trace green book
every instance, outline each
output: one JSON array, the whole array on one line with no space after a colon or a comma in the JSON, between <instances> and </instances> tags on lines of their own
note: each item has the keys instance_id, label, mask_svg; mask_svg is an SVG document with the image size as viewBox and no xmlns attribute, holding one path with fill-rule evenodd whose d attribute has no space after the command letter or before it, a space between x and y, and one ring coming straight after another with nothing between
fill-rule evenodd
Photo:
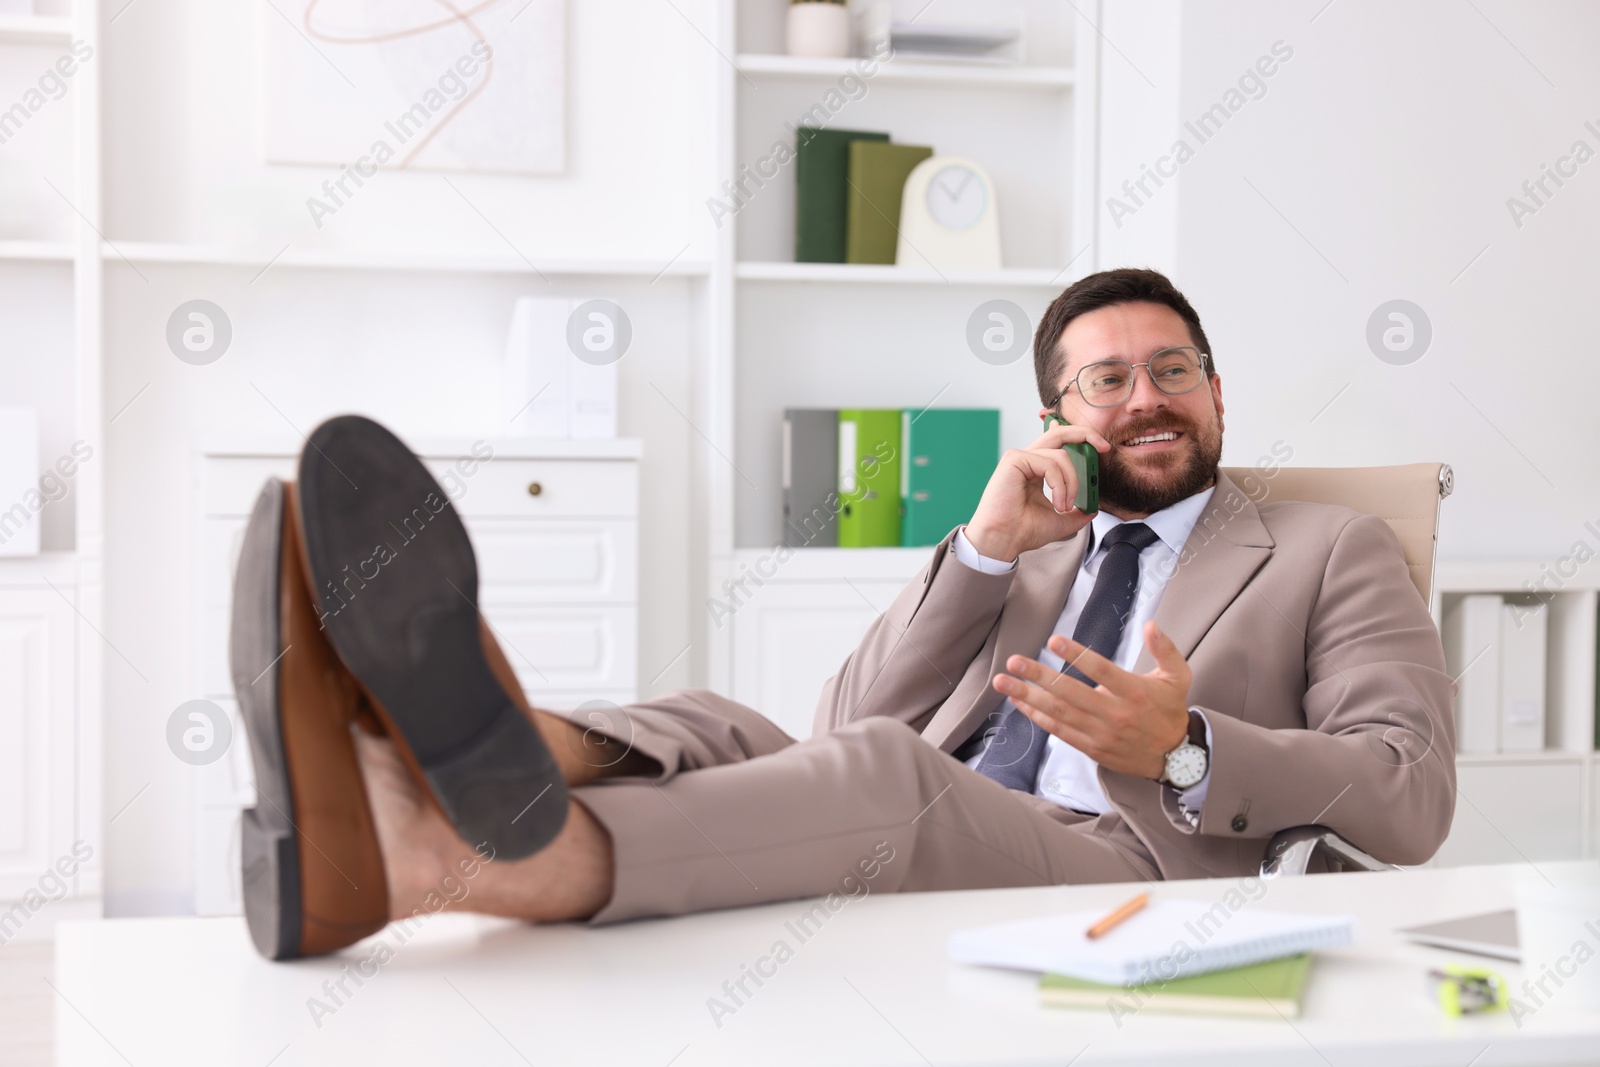
<instances>
[{"instance_id":1,"label":"green book","mask_svg":"<svg viewBox=\"0 0 1600 1067\"><path fill-rule=\"evenodd\" d=\"M868 141L854 141L849 144L848 184L846 215L846 262L858 264L894 264L896 260L903 190L908 176L918 164L933 154L933 148Z\"/></svg>"},{"instance_id":2,"label":"green book","mask_svg":"<svg viewBox=\"0 0 1600 1067\"><path fill-rule=\"evenodd\" d=\"M897 409L841 409L838 414L838 494L841 505L838 522L838 546L843 547L899 546L900 542L900 452L901 412Z\"/></svg>"},{"instance_id":3,"label":"green book","mask_svg":"<svg viewBox=\"0 0 1600 1067\"><path fill-rule=\"evenodd\" d=\"M1130 1013L1145 1008L1158 1011L1193 1014L1297 1018L1301 1014L1305 985L1311 966L1311 954L1303 954L1261 963L1135 987L1104 985L1061 975L1045 974L1040 977L1040 1002L1046 1006L1089 1007Z\"/></svg>"},{"instance_id":4,"label":"green book","mask_svg":"<svg viewBox=\"0 0 1600 1067\"><path fill-rule=\"evenodd\" d=\"M1000 410L996 409L928 409L902 411L901 484L902 521L901 544L907 547L936 545L956 527L970 520L999 459Z\"/></svg>"},{"instance_id":5,"label":"green book","mask_svg":"<svg viewBox=\"0 0 1600 1067\"><path fill-rule=\"evenodd\" d=\"M796 205L795 262L846 263L846 208L848 185L848 146L855 141L888 142L889 133L807 127L797 128L796 161L797 200Z\"/></svg>"}]
</instances>

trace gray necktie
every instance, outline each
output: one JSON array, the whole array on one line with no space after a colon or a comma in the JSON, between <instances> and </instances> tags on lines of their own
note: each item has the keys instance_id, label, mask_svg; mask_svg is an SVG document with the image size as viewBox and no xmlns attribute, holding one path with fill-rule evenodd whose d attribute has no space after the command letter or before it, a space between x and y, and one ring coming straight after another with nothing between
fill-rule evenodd
<instances>
[{"instance_id":1,"label":"gray necktie","mask_svg":"<svg viewBox=\"0 0 1600 1067\"><path fill-rule=\"evenodd\" d=\"M1158 539L1156 534L1143 522L1124 522L1114 527L1105 537L1106 557L1101 562L1095 584L1077 622L1073 639L1114 662L1138 586L1140 553ZM995 731L974 769L1007 787L1032 794L1046 751L1049 734L1012 706ZM1092 687L1098 683L1070 664L1063 672Z\"/></svg>"}]
</instances>

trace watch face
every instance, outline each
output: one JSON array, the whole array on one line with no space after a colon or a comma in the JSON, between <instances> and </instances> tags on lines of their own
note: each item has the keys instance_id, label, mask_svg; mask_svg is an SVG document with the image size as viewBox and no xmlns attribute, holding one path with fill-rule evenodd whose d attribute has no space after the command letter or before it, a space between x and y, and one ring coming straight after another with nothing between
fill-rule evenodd
<instances>
[{"instance_id":1,"label":"watch face","mask_svg":"<svg viewBox=\"0 0 1600 1067\"><path fill-rule=\"evenodd\" d=\"M1166 766L1166 779L1177 788L1188 788L1198 783L1205 775L1207 764L1205 750L1186 742L1167 755Z\"/></svg>"},{"instance_id":2,"label":"watch face","mask_svg":"<svg viewBox=\"0 0 1600 1067\"><path fill-rule=\"evenodd\" d=\"M927 188L926 201L929 214L938 225L951 230L965 230L977 224L983 216L987 206L987 190L985 181L977 172L967 166L952 164L935 173Z\"/></svg>"}]
</instances>

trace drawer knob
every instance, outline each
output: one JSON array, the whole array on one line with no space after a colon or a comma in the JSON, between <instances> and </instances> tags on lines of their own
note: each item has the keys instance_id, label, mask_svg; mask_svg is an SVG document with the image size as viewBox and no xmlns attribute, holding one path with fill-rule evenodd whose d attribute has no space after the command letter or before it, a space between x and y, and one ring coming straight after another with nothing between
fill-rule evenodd
<instances>
[{"instance_id":1,"label":"drawer knob","mask_svg":"<svg viewBox=\"0 0 1600 1067\"><path fill-rule=\"evenodd\" d=\"M529 482L527 491L530 496L538 496L542 494L542 485L539 481Z\"/></svg>"}]
</instances>

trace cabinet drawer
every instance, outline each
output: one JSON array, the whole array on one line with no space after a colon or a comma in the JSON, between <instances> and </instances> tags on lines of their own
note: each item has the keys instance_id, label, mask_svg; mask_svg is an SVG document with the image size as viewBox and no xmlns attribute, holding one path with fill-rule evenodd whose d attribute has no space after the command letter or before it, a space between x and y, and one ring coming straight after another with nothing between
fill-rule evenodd
<instances>
[{"instance_id":1,"label":"cabinet drawer","mask_svg":"<svg viewBox=\"0 0 1600 1067\"><path fill-rule=\"evenodd\" d=\"M636 462L629 460L515 459L478 462L470 476L463 475L451 460L425 460L461 515L503 518L574 517L632 517L637 515L638 481ZM248 516L267 477L294 480L296 463L292 457L245 457L207 460L204 465L202 495L204 514L211 516Z\"/></svg>"},{"instance_id":2,"label":"cabinet drawer","mask_svg":"<svg viewBox=\"0 0 1600 1067\"><path fill-rule=\"evenodd\" d=\"M636 685L637 610L632 607L554 608L501 604L485 606L485 613L524 689L531 695L542 692L618 689L632 691Z\"/></svg>"},{"instance_id":3,"label":"cabinet drawer","mask_svg":"<svg viewBox=\"0 0 1600 1067\"><path fill-rule=\"evenodd\" d=\"M481 604L510 600L523 603L572 602L632 603L635 599L638 581L637 521L630 519L591 520L571 519L523 520L481 518L465 520L478 563ZM247 520L235 517L211 517L204 524L202 595L205 608L225 607L231 600L232 581Z\"/></svg>"},{"instance_id":4,"label":"cabinet drawer","mask_svg":"<svg viewBox=\"0 0 1600 1067\"><path fill-rule=\"evenodd\" d=\"M526 691L610 689L633 690L636 684L637 610L634 606L573 606L568 608L485 602L483 611ZM202 696L220 703L233 700L233 687L228 665L228 607L224 605L204 609Z\"/></svg>"},{"instance_id":5,"label":"cabinet drawer","mask_svg":"<svg viewBox=\"0 0 1600 1067\"><path fill-rule=\"evenodd\" d=\"M467 522L478 562L481 604L512 602L537 605L550 602L633 603L636 597L638 581L638 528L635 520L577 520L559 519L526 521L483 518Z\"/></svg>"}]
</instances>

